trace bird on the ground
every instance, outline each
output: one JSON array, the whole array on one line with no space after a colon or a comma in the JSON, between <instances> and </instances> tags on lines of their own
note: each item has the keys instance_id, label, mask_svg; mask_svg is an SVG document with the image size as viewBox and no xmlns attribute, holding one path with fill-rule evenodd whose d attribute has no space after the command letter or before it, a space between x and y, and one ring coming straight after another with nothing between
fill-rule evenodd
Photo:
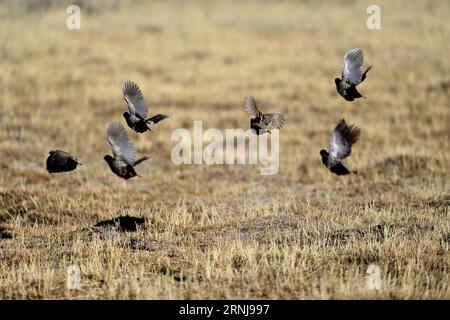
<instances>
[{"instance_id":1,"label":"bird on the ground","mask_svg":"<svg viewBox=\"0 0 450 320\"><path fill-rule=\"evenodd\" d=\"M341 78L335 78L336 89L338 93L348 101L352 101L355 99L363 97L358 91L355 87L365 80L367 72L373 67L371 65L363 72L364 54L361 48L352 49L345 54L343 67L342 70Z\"/></svg>"},{"instance_id":2,"label":"bird on the ground","mask_svg":"<svg viewBox=\"0 0 450 320\"><path fill-rule=\"evenodd\" d=\"M329 147L329 152L325 150L321 150L320 153L322 158L322 162L329 170L337 175L346 175L352 173L357 174L357 171L352 170L342 161L351 154L352 146L354 144L360 139L361 130L355 125L348 125L344 119L341 119L334 129Z\"/></svg>"},{"instance_id":3,"label":"bird on the ground","mask_svg":"<svg viewBox=\"0 0 450 320\"><path fill-rule=\"evenodd\" d=\"M107 140L112 147L113 157L105 154L104 159L108 164L113 173L122 178L128 179L139 175L134 171L134 166L150 158L145 156L138 160L135 160L136 156L135 146L128 136L123 126L117 122L110 122L106 128L106 134Z\"/></svg>"},{"instance_id":4,"label":"bird on the ground","mask_svg":"<svg viewBox=\"0 0 450 320\"><path fill-rule=\"evenodd\" d=\"M142 133L148 131L152 131L149 125L153 125L169 117L163 114L157 114L147 119L146 119L148 111L148 105L140 89L137 84L131 81L126 81L123 85L122 90L124 99L128 106L129 112L124 112L123 115L129 127L138 133Z\"/></svg>"},{"instance_id":5,"label":"bird on the ground","mask_svg":"<svg viewBox=\"0 0 450 320\"><path fill-rule=\"evenodd\" d=\"M283 125L285 121L284 113L279 112L267 114L264 114L259 111L255 99L251 96L247 96L244 100L245 109L251 116L250 126L252 130L252 132L258 135L266 133L266 132L271 133L271 130L276 129L280 129Z\"/></svg>"},{"instance_id":6,"label":"bird on the ground","mask_svg":"<svg viewBox=\"0 0 450 320\"><path fill-rule=\"evenodd\" d=\"M46 168L49 173L58 173L71 171L76 169L77 165L82 165L76 158L67 152L60 150L53 150L49 152L49 155L46 161Z\"/></svg>"}]
</instances>

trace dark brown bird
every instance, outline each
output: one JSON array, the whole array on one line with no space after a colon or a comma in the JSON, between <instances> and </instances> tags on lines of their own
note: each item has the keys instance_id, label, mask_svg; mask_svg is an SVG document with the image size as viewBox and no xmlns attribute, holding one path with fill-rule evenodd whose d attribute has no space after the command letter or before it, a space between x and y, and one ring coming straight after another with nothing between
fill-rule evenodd
<instances>
[{"instance_id":1,"label":"dark brown bird","mask_svg":"<svg viewBox=\"0 0 450 320\"><path fill-rule=\"evenodd\" d=\"M155 124L169 117L162 114L157 114L150 118L146 119L148 111L148 105L141 91L136 83L130 81L126 81L122 88L124 99L128 106L129 112L122 113L129 127L138 133L142 133L146 131L152 131L148 125L149 124Z\"/></svg>"},{"instance_id":2,"label":"dark brown bird","mask_svg":"<svg viewBox=\"0 0 450 320\"><path fill-rule=\"evenodd\" d=\"M105 154L104 159L108 164L111 170L117 175L122 178L127 179L138 176L134 169L134 166L148 159L146 156L140 159L135 161L136 153L134 144L133 144L122 125L117 122L112 122L107 125L106 130L107 141L111 145L114 157Z\"/></svg>"},{"instance_id":3,"label":"dark brown bird","mask_svg":"<svg viewBox=\"0 0 450 320\"><path fill-rule=\"evenodd\" d=\"M271 130L276 129L280 129L283 125L285 121L284 114L279 112L275 113L267 114L262 114L258 109L255 99L251 96L247 96L244 100L245 110L251 114L251 118L250 125L252 132L258 135L266 133L266 132L271 133Z\"/></svg>"},{"instance_id":4,"label":"dark brown bird","mask_svg":"<svg viewBox=\"0 0 450 320\"><path fill-rule=\"evenodd\" d=\"M344 58L344 62L341 77L341 79L335 78L336 89L340 95L348 101L352 101L355 99L363 97L357 90L355 87L365 80L367 72L373 67L369 66L364 72L363 69L364 57L363 50L359 48L355 48L347 52Z\"/></svg>"},{"instance_id":5,"label":"dark brown bird","mask_svg":"<svg viewBox=\"0 0 450 320\"><path fill-rule=\"evenodd\" d=\"M128 216L129 215L125 216L120 216L113 219L101 221L94 225L94 227L107 227L118 228L120 231L125 232L129 231L133 232L138 230L138 226L141 225L145 224L145 219L143 218Z\"/></svg>"},{"instance_id":6,"label":"dark brown bird","mask_svg":"<svg viewBox=\"0 0 450 320\"><path fill-rule=\"evenodd\" d=\"M46 161L46 168L49 173L58 173L71 171L76 169L77 165L81 165L75 157L68 153L64 151L60 150L53 150L49 152L49 155Z\"/></svg>"},{"instance_id":7,"label":"dark brown bird","mask_svg":"<svg viewBox=\"0 0 450 320\"><path fill-rule=\"evenodd\" d=\"M322 150L320 152L323 164L332 172L338 175L346 175L352 173L357 174L357 172L352 170L342 161L351 154L352 146L354 144L359 140L361 131L356 125L348 125L344 119L341 119L337 124L333 132L329 148L329 152Z\"/></svg>"}]
</instances>

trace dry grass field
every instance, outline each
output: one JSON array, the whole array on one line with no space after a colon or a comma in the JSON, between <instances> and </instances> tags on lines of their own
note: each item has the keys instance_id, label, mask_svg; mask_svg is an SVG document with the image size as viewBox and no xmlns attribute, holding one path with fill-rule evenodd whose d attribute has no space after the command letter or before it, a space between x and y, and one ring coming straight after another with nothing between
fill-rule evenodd
<instances>
[{"instance_id":1,"label":"dry grass field","mask_svg":"<svg viewBox=\"0 0 450 320\"><path fill-rule=\"evenodd\" d=\"M10 1L0 3L0 299L427 299L450 299L450 41L450 1L375 1L381 8L381 30L366 29L367 8L371 1L81 1L81 30L66 29L68 1ZM280 171L274 176L262 176L255 165L175 165L171 160L171 133L178 128L192 130L194 120L203 120L203 128L248 128L249 118L243 107L243 97L253 95L264 111L283 111L287 120L280 132ZM150 112L166 113L171 117L157 125L153 133L137 134L126 128L137 147L138 156L148 154L152 159L137 167L138 177L125 181L112 174L102 156L112 153L105 139L105 124L115 119L126 125L121 113L127 110L120 89L125 80L137 81L150 104ZM327 147L335 124L341 117L360 126L363 132L348 161L359 175L337 177L322 165L319 150ZM368 98L348 103L336 93L333 79L340 74L344 53L354 47L364 48L367 65L375 65L358 89ZM51 175L44 170L48 151L59 148L75 154L83 165L69 173ZM146 218L136 232L93 228L97 222L124 215ZM76 264L81 270L81 289L69 290L66 285L68 266ZM382 285L375 291L366 286L368 265L379 265Z\"/></svg>"}]
</instances>

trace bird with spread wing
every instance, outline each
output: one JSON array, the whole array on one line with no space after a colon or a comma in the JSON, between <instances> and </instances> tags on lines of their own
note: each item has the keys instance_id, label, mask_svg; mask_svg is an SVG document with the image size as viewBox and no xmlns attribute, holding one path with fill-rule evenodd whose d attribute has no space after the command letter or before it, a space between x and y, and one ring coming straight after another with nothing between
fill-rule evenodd
<instances>
[{"instance_id":1,"label":"bird with spread wing","mask_svg":"<svg viewBox=\"0 0 450 320\"><path fill-rule=\"evenodd\" d=\"M128 106L129 112L124 112L123 115L129 127L138 133L142 133L148 131L152 131L148 124L153 125L169 117L163 114L157 114L147 119L148 109L148 105L140 89L137 84L131 81L126 81L123 85L122 90L124 99Z\"/></svg>"},{"instance_id":2,"label":"bird with spread wing","mask_svg":"<svg viewBox=\"0 0 450 320\"><path fill-rule=\"evenodd\" d=\"M283 125L285 121L284 114L279 112L274 113L266 114L261 113L258 108L255 99L251 96L247 96L244 100L245 109L251 116L250 126L253 132L258 135L266 133L266 132L271 133L271 130L276 129L280 129Z\"/></svg>"},{"instance_id":3,"label":"bird with spread wing","mask_svg":"<svg viewBox=\"0 0 450 320\"><path fill-rule=\"evenodd\" d=\"M342 118L338 123L333 131L331 141L329 147L329 151L323 150L320 151L322 162L329 170L337 175L346 175L352 173L356 174L358 172L352 170L342 161L350 155L352 150L352 145L356 143L359 140L361 132L360 128L355 125L350 125Z\"/></svg>"},{"instance_id":4,"label":"bird with spread wing","mask_svg":"<svg viewBox=\"0 0 450 320\"><path fill-rule=\"evenodd\" d=\"M347 52L344 58L344 62L342 71L341 78L335 78L336 90L345 100L350 101L363 97L358 91L355 87L365 80L367 72L373 67L369 66L364 72L363 70L364 56L363 50L359 48L355 48Z\"/></svg>"},{"instance_id":5,"label":"bird with spread wing","mask_svg":"<svg viewBox=\"0 0 450 320\"><path fill-rule=\"evenodd\" d=\"M136 161L136 151L133 142L131 141L122 125L117 122L112 122L107 125L106 130L107 141L112 148L113 153L113 157L105 154L104 159L108 164L113 173L122 178L127 179L138 176L134 169L134 166L150 158L145 156Z\"/></svg>"}]
</instances>

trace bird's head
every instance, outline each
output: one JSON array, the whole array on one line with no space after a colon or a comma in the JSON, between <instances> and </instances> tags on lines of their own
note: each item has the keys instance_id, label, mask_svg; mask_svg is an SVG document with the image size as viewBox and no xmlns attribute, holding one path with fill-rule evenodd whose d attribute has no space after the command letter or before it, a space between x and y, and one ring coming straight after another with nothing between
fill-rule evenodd
<instances>
[{"instance_id":1,"label":"bird's head","mask_svg":"<svg viewBox=\"0 0 450 320\"><path fill-rule=\"evenodd\" d=\"M109 155L105 155L104 158L105 161L109 163L110 162L114 160L114 158Z\"/></svg>"},{"instance_id":2,"label":"bird's head","mask_svg":"<svg viewBox=\"0 0 450 320\"><path fill-rule=\"evenodd\" d=\"M327 151L323 149L319 151L321 152L320 153L322 157L327 157L329 155Z\"/></svg>"},{"instance_id":3,"label":"bird's head","mask_svg":"<svg viewBox=\"0 0 450 320\"><path fill-rule=\"evenodd\" d=\"M336 85L338 85L342 80L338 78L334 78L336 79L334 80Z\"/></svg>"},{"instance_id":4,"label":"bird's head","mask_svg":"<svg viewBox=\"0 0 450 320\"><path fill-rule=\"evenodd\" d=\"M125 113L124 111L123 116L125 119L129 119L130 117L130 113L126 112Z\"/></svg>"}]
</instances>

